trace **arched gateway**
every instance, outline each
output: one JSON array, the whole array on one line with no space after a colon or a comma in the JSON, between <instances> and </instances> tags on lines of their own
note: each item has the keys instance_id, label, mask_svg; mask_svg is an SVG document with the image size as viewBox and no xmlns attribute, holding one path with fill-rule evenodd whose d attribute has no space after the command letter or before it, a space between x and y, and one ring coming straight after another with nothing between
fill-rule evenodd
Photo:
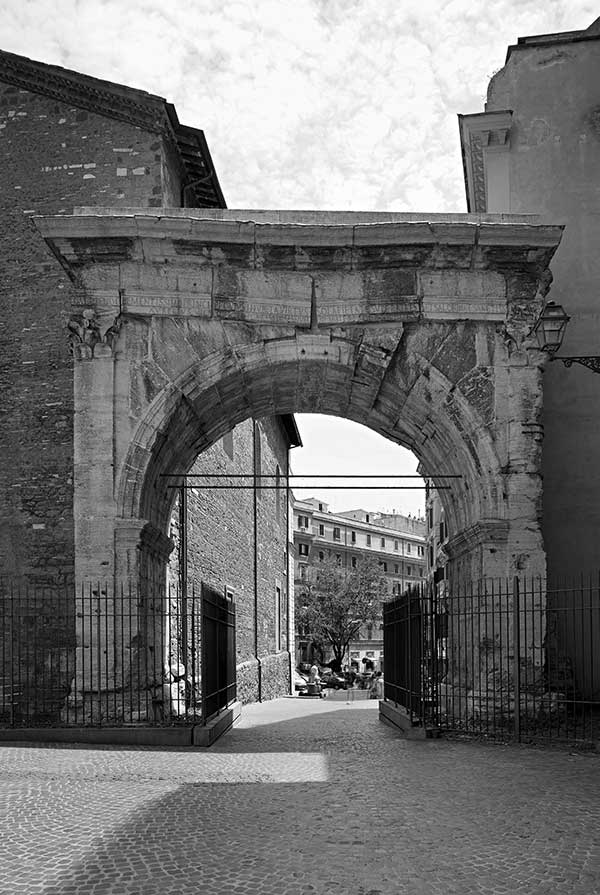
<instances>
[{"instance_id":1,"label":"arched gateway","mask_svg":"<svg viewBox=\"0 0 600 895\"><path fill-rule=\"evenodd\" d=\"M452 574L473 578L545 573L545 555L540 528L543 354L530 336L549 283L548 265L561 237L561 227L542 225L533 217L233 211L180 209L143 210L81 209L73 216L37 218L38 228L80 289L80 307L74 307L70 326L74 351L75 427L74 505L77 579L136 576L145 563L166 564L170 545L166 530L174 495L163 474L188 470L197 455L245 418L297 412L319 412L353 419L415 452L427 477L455 476L441 494L452 537L449 547Z\"/></svg>"}]
</instances>

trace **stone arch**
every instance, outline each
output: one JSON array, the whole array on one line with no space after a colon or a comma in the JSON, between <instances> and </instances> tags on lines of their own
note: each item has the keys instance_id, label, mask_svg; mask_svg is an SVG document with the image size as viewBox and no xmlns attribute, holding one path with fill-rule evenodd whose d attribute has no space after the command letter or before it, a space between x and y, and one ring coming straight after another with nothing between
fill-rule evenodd
<instances>
[{"instance_id":1,"label":"stone arch","mask_svg":"<svg viewBox=\"0 0 600 895\"><path fill-rule=\"evenodd\" d=\"M351 419L414 451L424 470L449 487L442 498L455 531L461 531L484 519L502 519L506 509L497 485L501 464L497 448L484 422L460 390L425 357L419 358L421 387L401 385L401 367L407 360L404 352L398 351L388 375L394 378L395 400L380 390L377 407L366 406L361 399L365 389L381 389L377 368L360 379L361 390L352 391L356 384L356 358L363 346L359 337L339 345L335 339L304 341L277 339L269 343L267 365L264 353L252 346L240 349L222 370L221 354L215 353L192 365L157 395L139 424L132 440L119 482L117 511L120 517L146 519L154 528L166 534L172 499L164 473L185 472L200 453L247 417L299 412L317 412ZM422 392L426 389L436 392L434 405L424 399ZM467 447L470 441L476 446L477 453ZM462 479L442 479L459 474Z\"/></svg>"},{"instance_id":2,"label":"stone arch","mask_svg":"<svg viewBox=\"0 0 600 895\"><path fill-rule=\"evenodd\" d=\"M83 291L85 307L76 309L70 328L75 358L75 517L81 521L76 573L96 577L96 569L131 572L140 535L149 548L165 552L168 499L160 482L162 472L188 467L196 455L244 418L307 410L351 418L414 451L426 475L463 474L442 497L455 537L450 546L454 558L469 556L469 575L546 572L540 525L540 460L543 354L532 345L531 331L552 280L547 267L561 236L561 228L545 225L530 217L446 216L296 212L245 212L184 209L133 214L114 210L37 221L51 248ZM90 463L113 468L112 478L95 476Z\"/></svg>"}]
</instances>

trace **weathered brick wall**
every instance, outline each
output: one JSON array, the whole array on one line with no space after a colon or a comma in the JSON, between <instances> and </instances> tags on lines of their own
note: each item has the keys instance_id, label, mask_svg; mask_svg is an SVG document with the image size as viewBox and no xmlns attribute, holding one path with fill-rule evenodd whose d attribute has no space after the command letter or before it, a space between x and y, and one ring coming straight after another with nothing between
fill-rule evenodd
<instances>
[{"instance_id":1,"label":"weathered brick wall","mask_svg":"<svg viewBox=\"0 0 600 895\"><path fill-rule=\"evenodd\" d=\"M238 671L238 697L245 702L274 697L289 692L289 659L287 639L287 494L285 488L263 487L257 493L256 536L256 559L255 546L254 494L252 489L213 489L200 487L212 480L199 478L187 480L190 486L187 490L188 594L199 595L202 580L222 592L226 587L233 591L236 604L236 647ZM254 424L249 420L235 427L229 438L218 442L200 456L190 471L192 474L207 473L222 475L253 474ZM287 460L287 442L285 434L277 419L263 419L258 423L262 474L271 476L264 484L275 485L277 467L284 485ZM176 544L170 563L170 579L176 585L180 558L179 497L172 514L171 535ZM235 479L212 479L213 484L235 484ZM279 587L279 638L276 634L277 605ZM259 689L259 661L261 668L261 685ZM232 457L227 450L233 445Z\"/></svg>"},{"instance_id":2,"label":"weathered brick wall","mask_svg":"<svg viewBox=\"0 0 600 895\"><path fill-rule=\"evenodd\" d=\"M77 293L33 226L32 214L70 213L77 205L146 206L179 203L180 184L177 161L157 134L0 82L0 162L2 166L0 276L0 443L3 461L0 470L0 573L39 582L70 582L73 576L72 466L73 378L65 325Z\"/></svg>"}]
</instances>

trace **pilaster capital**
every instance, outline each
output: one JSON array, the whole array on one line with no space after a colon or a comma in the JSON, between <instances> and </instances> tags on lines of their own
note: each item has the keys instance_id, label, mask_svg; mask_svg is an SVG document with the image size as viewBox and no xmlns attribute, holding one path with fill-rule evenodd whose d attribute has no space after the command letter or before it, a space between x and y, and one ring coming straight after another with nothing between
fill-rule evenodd
<instances>
[{"instance_id":1,"label":"pilaster capital","mask_svg":"<svg viewBox=\"0 0 600 895\"><path fill-rule=\"evenodd\" d=\"M78 360L89 359L96 357L111 357L120 331L123 324L123 317L119 314L114 318L108 320L105 325L95 309L91 308L84 308L80 314L72 315L68 322L70 350L74 358Z\"/></svg>"}]
</instances>

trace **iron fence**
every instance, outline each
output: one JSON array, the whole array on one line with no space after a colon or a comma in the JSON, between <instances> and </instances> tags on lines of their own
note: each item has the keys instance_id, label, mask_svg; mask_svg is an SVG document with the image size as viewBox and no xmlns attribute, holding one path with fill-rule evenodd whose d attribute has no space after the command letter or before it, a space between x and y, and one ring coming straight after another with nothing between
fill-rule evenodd
<instances>
[{"instance_id":1,"label":"iron fence","mask_svg":"<svg viewBox=\"0 0 600 895\"><path fill-rule=\"evenodd\" d=\"M157 726L205 723L214 711L214 699L202 676L218 664L219 683L226 688L218 697L217 710L235 699L235 609L232 605L227 618L225 641L221 632L223 619L219 617L208 624L201 594L192 587L184 594L177 588L127 582L116 587L101 583L87 583L78 588L20 586L0 580L0 726L29 727L56 726L115 726L137 724Z\"/></svg>"},{"instance_id":2,"label":"iron fence","mask_svg":"<svg viewBox=\"0 0 600 895\"><path fill-rule=\"evenodd\" d=\"M387 604L384 615L385 699L403 708L414 723L443 730L516 741L561 741L593 744L600 734L600 575L548 583L540 579L484 580L467 585L421 586Z\"/></svg>"}]
</instances>

